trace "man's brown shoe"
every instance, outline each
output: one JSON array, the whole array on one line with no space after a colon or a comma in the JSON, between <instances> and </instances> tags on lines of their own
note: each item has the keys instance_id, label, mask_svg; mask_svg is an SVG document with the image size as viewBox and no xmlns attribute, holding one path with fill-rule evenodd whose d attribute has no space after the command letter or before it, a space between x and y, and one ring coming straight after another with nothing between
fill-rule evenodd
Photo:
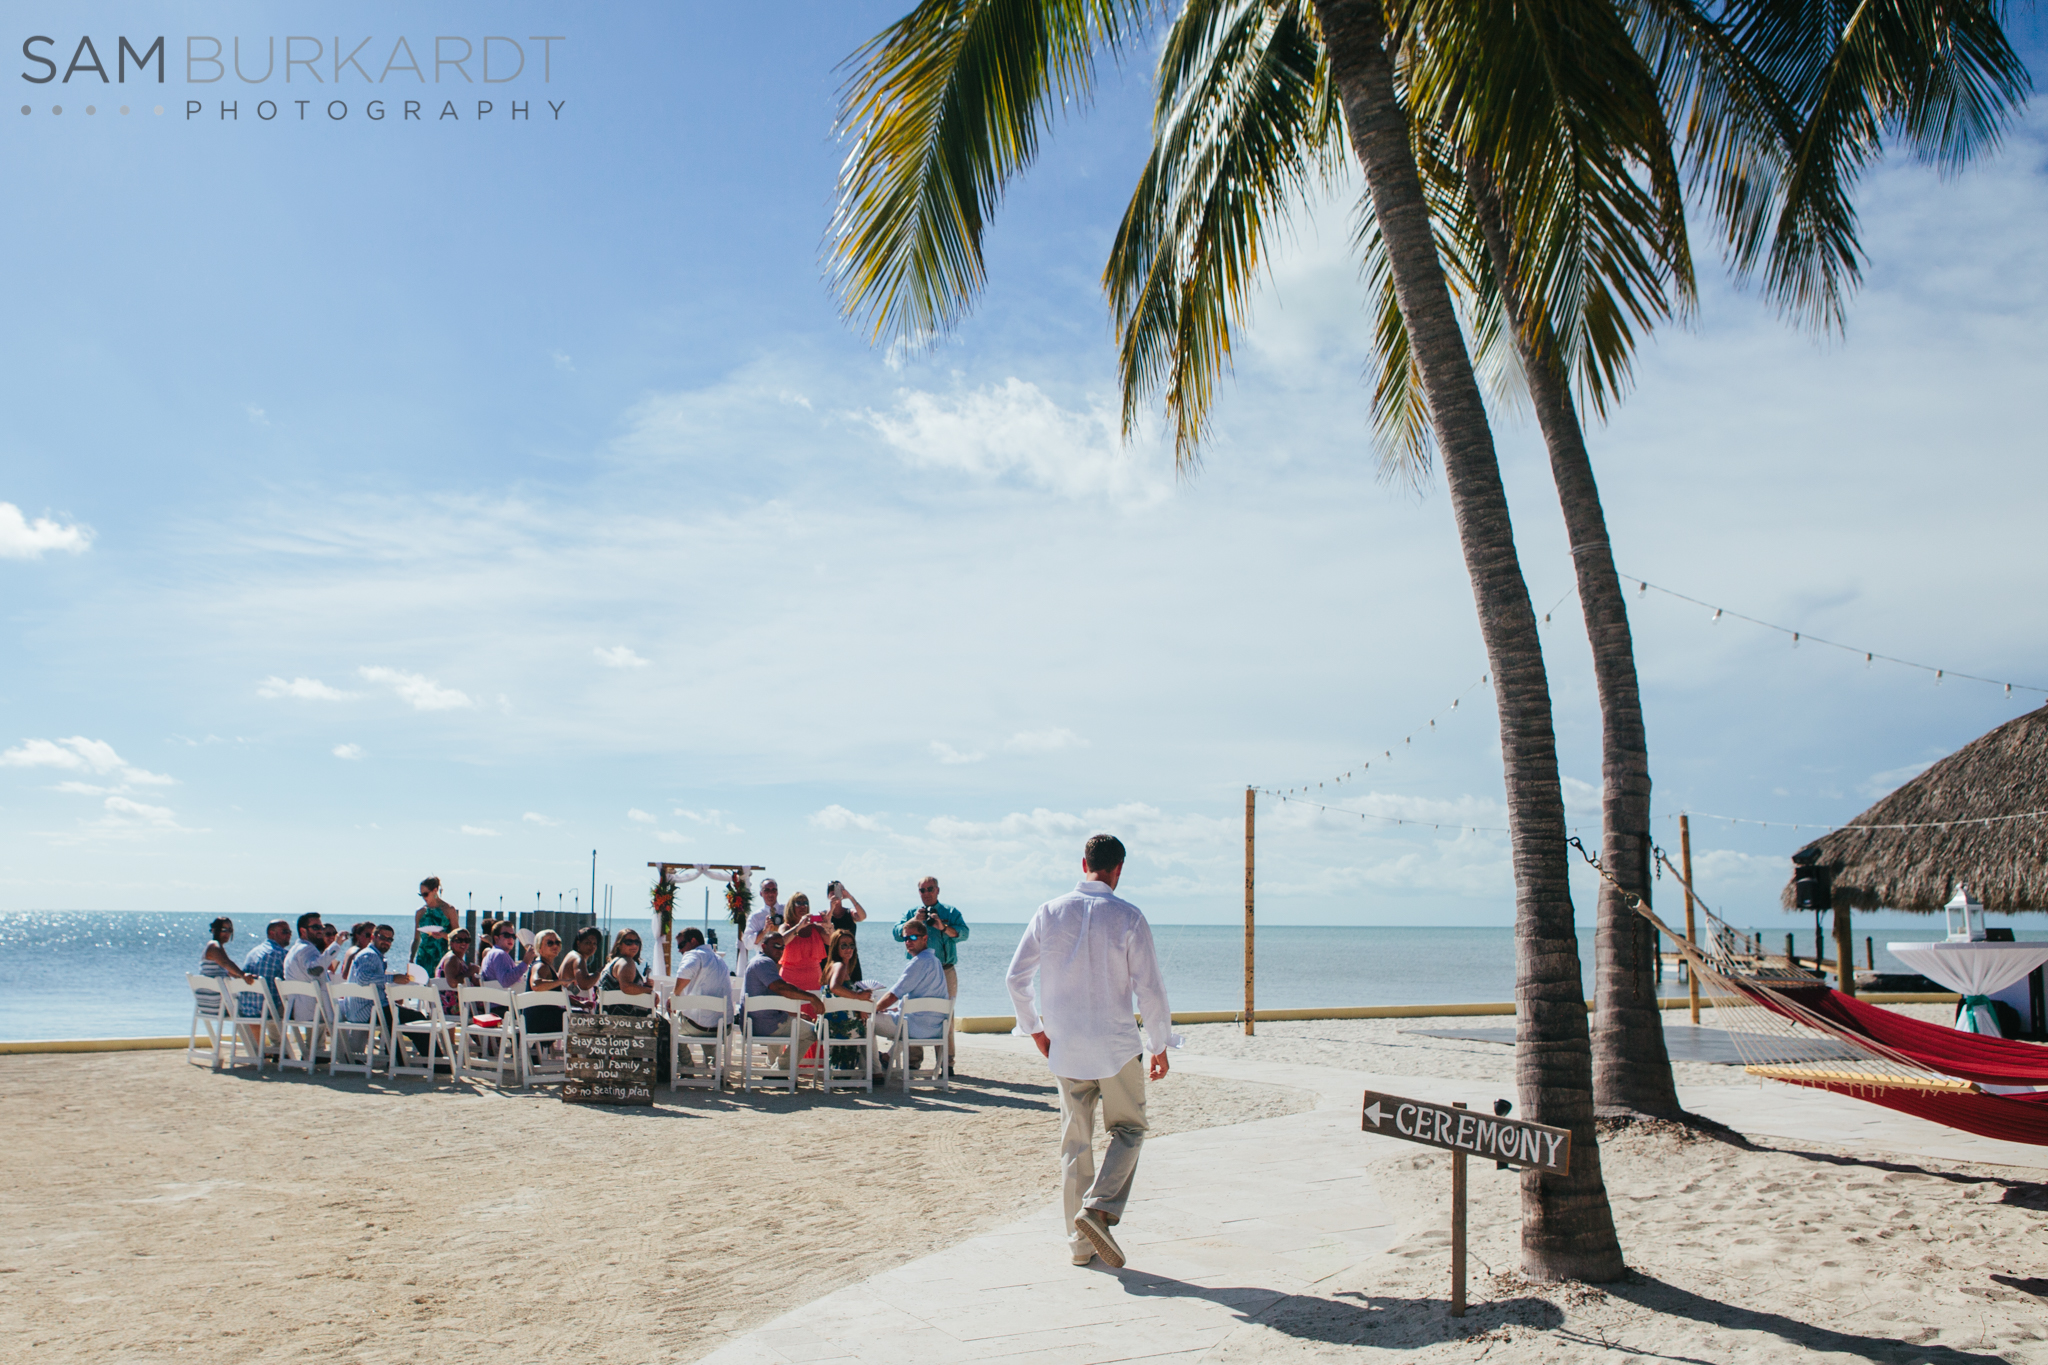
<instances>
[{"instance_id":1,"label":"man's brown shoe","mask_svg":"<svg viewBox=\"0 0 2048 1365\"><path fill-rule=\"evenodd\" d=\"M1124 1254L1111 1234L1102 1214L1097 1210L1085 1209L1076 1217L1075 1228L1087 1238L1101 1258L1113 1268L1122 1268L1125 1264Z\"/></svg>"}]
</instances>

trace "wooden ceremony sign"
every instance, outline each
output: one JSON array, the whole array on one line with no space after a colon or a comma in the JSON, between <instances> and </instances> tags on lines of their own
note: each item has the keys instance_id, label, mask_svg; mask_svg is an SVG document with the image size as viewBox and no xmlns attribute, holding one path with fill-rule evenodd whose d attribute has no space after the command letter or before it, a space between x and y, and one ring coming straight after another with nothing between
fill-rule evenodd
<instances>
[{"instance_id":1,"label":"wooden ceremony sign","mask_svg":"<svg viewBox=\"0 0 2048 1365\"><path fill-rule=\"evenodd\" d=\"M1467 1177L1465 1157L1469 1154L1561 1175L1568 1172L1570 1156L1570 1130L1525 1121L1474 1113L1460 1103L1445 1105L1368 1090L1363 1095L1362 1130L1445 1149L1452 1153L1452 1261L1450 1316L1463 1316L1466 1310L1466 1231Z\"/></svg>"},{"instance_id":2,"label":"wooden ceremony sign","mask_svg":"<svg viewBox=\"0 0 2048 1365\"><path fill-rule=\"evenodd\" d=\"M652 1016L595 1015L571 1013L565 1018L566 1072L560 1095L564 1102L630 1105L652 1105L660 1021Z\"/></svg>"}]
</instances>

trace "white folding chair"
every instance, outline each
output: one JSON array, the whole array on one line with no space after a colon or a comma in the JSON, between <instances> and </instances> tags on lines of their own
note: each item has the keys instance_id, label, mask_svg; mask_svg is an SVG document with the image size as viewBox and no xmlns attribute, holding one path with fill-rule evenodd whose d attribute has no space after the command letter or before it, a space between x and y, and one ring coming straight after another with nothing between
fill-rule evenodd
<instances>
[{"instance_id":1,"label":"white folding chair","mask_svg":"<svg viewBox=\"0 0 2048 1365\"><path fill-rule=\"evenodd\" d=\"M570 1009L570 998L566 990L555 990L521 992L514 996L511 1008L517 1019L515 1027L519 1077L522 1087L535 1081L557 1082L566 1075L566 1059L555 1048L560 1043L566 1051L566 1024ZM561 1011L561 1022L553 1032L532 1027L530 1011L548 1006Z\"/></svg>"},{"instance_id":2,"label":"white folding chair","mask_svg":"<svg viewBox=\"0 0 2048 1365\"><path fill-rule=\"evenodd\" d=\"M670 1038L670 1089L701 1088L722 1090L728 1056L729 1002L719 997L701 996L671 997ZM685 1028L696 1026L683 1018L686 1011L717 1014L717 1022L709 1036L684 1032ZM711 1062L691 1061L692 1049L711 1048Z\"/></svg>"},{"instance_id":3,"label":"white folding chair","mask_svg":"<svg viewBox=\"0 0 2048 1365\"><path fill-rule=\"evenodd\" d=\"M907 1037L913 1015L951 1015L954 1003L945 996L904 1000L900 1004L898 1036L892 1044L890 1055L892 1069L898 1077L901 1089L907 1093L913 1080L935 1082L942 1088L950 1090L950 1059L943 1019L938 1038L916 1039ZM910 1048L924 1049L934 1061L934 1068L912 1068L909 1053Z\"/></svg>"},{"instance_id":4,"label":"white folding chair","mask_svg":"<svg viewBox=\"0 0 2048 1365\"><path fill-rule=\"evenodd\" d=\"M873 1083L875 1037L872 1025L873 1002L828 996L821 1021L823 1060L817 1071L821 1087L826 1090L856 1088L872 1089ZM830 1017L836 1014L852 1015L859 1028L858 1039L834 1039L830 1037ZM837 1066L832 1059L833 1050L858 1047L860 1063L850 1067Z\"/></svg>"},{"instance_id":5,"label":"white folding chair","mask_svg":"<svg viewBox=\"0 0 2048 1365\"><path fill-rule=\"evenodd\" d=\"M385 1021L378 993L374 986L345 982L337 982L329 987L332 1029L329 1065L330 1076L346 1071L359 1072L367 1079L377 1070L377 1063L384 1050ZM359 1021L352 1021L345 1017L348 1001L368 1001L367 1017ZM360 1048L350 1047L350 1038L360 1036ZM359 1061L347 1060L359 1056Z\"/></svg>"},{"instance_id":6,"label":"white folding chair","mask_svg":"<svg viewBox=\"0 0 2048 1365\"><path fill-rule=\"evenodd\" d=\"M317 983L281 980L277 983L283 1007L280 1023L281 1044L278 1062L280 1070L297 1068L311 1074L317 1062L320 1042L326 1031L326 999ZM298 1055L293 1057L295 1043Z\"/></svg>"},{"instance_id":7,"label":"white folding chair","mask_svg":"<svg viewBox=\"0 0 2048 1365\"><path fill-rule=\"evenodd\" d=\"M798 1011L797 1003L782 996L769 995L744 998L740 1042L741 1053L740 1088L742 1092L752 1089L757 1072L763 1081L786 1082L786 1090L794 1094L804 1042L814 1031ZM754 1023L755 1013L770 1011L783 1012L789 1021L789 1034L756 1033ZM758 1052L760 1065L756 1066Z\"/></svg>"},{"instance_id":8,"label":"white folding chair","mask_svg":"<svg viewBox=\"0 0 2048 1365\"><path fill-rule=\"evenodd\" d=\"M260 1075L264 1062L274 1052L273 1039L278 1023L277 1011L266 980L259 977L245 984L232 978L204 978L220 995L220 1031L215 1050L215 1070L219 1069L225 1052L225 1064L231 1068L247 1060L253 1063ZM243 1002L253 1002L254 1013L243 1015Z\"/></svg>"},{"instance_id":9,"label":"white folding chair","mask_svg":"<svg viewBox=\"0 0 2048 1365\"><path fill-rule=\"evenodd\" d=\"M457 1053L454 1071L458 1077L481 1079L491 1075L502 1088L508 1069L517 1080L519 1074L517 1020L513 1007L515 993L498 987L464 986L459 988L460 1014L456 1030ZM496 1023L487 1025L477 1022L477 1016L496 1016Z\"/></svg>"},{"instance_id":10,"label":"white folding chair","mask_svg":"<svg viewBox=\"0 0 2048 1365\"><path fill-rule=\"evenodd\" d=\"M221 989L221 979L187 972L188 985L193 995L193 1013L188 1034L187 1060L191 1062L197 1050L196 1042L202 1027L206 1033L214 1069L219 1070L223 1037L223 1005L226 997Z\"/></svg>"},{"instance_id":11,"label":"white folding chair","mask_svg":"<svg viewBox=\"0 0 2048 1365\"><path fill-rule=\"evenodd\" d=\"M434 1080L437 1071L436 1054L447 1058L452 1074L455 1051L452 1026L443 1013L438 990L429 985L395 983L386 986L386 993L394 1014L388 1036L387 1075L393 1078L416 1076ZM399 1014L402 1008L414 1010L423 1017L404 1021ZM422 1060L410 1063L404 1060L408 1044Z\"/></svg>"}]
</instances>

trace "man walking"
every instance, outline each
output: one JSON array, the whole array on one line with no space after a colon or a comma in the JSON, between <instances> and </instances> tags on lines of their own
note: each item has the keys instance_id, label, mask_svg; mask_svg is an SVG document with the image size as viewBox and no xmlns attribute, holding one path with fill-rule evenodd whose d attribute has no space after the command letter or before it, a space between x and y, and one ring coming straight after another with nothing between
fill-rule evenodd
<instances>
[{"instance_id":1,"label":"man walking","mask_svg":"<svg viewBox=\"0 0 2048 1365\"><path fill-rule=\"evenodd\" d=\"M1040 906L1027 926L1007 974L1019 1032L1029 1034L1049 1063L1060 1089L1062 1116L1061 1156L1064 1208L1073 1264L1086 1265L1097 1255L1117 1269L1126 1261L1110 1230L1120 1220L1131 1190L1146 1126L1145 1078L1132 1000L1143 1017L1150 1080L1162 1080L1168 1073L1167 1048L1173 1044L1169 1008L1149 925L1138 908L1115 896L1126 852L1117 838L1100 833L1086 841L1082 879L1074 892ZM1092 1137L1098 1102L1109 1139L1099 1173L1094 1164ZM1038 985L1036 1005L1031 991L1034 974Z\"/></svg>"},{"instance_id":2,"label":"man walking","mask_svg":"<svg viewBox=\"0 0 2048 1365\"><path fill-rule=\"evenodd\" d=\"M957 943L968 937L970 932L961 912L938 901L939 885L935 877L928 876L919 883L920 905L905 913L892 932L892 937L900 943L906 942L906 928L915 920L928 927L930 948L943 973L948 999L957 1001L958 989L957 964ZM956 1041L954 1015L948 1015L945 1025L945 1038L947 1043L948 1075L955 1074Z\"/></svg>"}]
</instances>

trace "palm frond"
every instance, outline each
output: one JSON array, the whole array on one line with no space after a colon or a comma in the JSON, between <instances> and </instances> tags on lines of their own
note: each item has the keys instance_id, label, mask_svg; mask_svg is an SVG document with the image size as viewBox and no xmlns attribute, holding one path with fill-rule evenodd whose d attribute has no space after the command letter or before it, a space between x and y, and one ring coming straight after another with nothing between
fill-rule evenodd
<instances>
[{"instance_id":1,"label":"palm frond","mask_svg":"<svg viewBox=\"0 0 2048 1365\"><path fill-rule=\"evenodd\" d=\"M1243 323L1271 233L1312 190L1335 183L1345 157L1341 118L1330 84L1312 9L1306 0L1189 0L1169 31L1161 62L1153 146L1115 239L1103 279L1118 329L1124 430L1129 432L1142 406L1160 389L1175 433L1177 463L1190 468L1207 433L1216 380L1230 364L1233 329Z\"/></svg>"},{"instance_id":2,"label":"palm frond","mask_svg":"<svg viewBox=\"0 0 2048 1365\"><path fill-rule=\"evenodd\" d=\"M1055 114L1090 95L1097 50L1118 51L1157 9L1157 0L924 0L849 59L853 74L843 92L838 131L854 142L841 169L830 251L835 284L847 314L871 321L874 336L917 343L954 325L984 286L983 234L1009 179L1031 163Z\"/></svg>"}]
</instances>

